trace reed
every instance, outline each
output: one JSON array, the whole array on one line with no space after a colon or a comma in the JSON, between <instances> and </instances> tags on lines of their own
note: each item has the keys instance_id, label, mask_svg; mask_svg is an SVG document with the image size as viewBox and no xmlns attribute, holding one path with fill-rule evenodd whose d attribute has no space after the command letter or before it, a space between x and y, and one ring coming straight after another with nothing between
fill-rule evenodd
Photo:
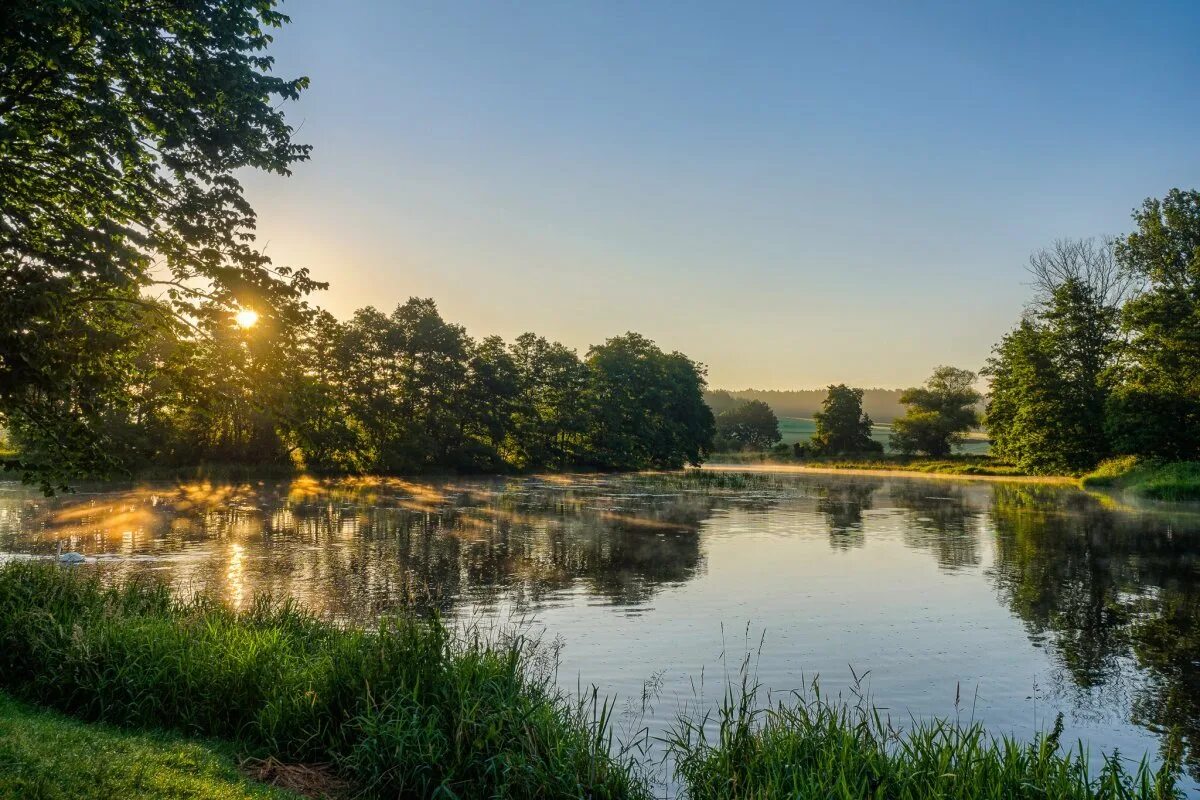
<instances>
[{"instance_id":1,"label":"reed","mask_svg":"<svg viewBox=\"0 0 1200 800\"><path fill-rule=\"evenodd\" d=\"M689 798L712 800L766 800L773 797L794 800L979 800L983 798L1013 800L1162 800L1179 797L1171 763L1155 771L1143 760L1130 768L1114 753L1093 776L1084 750L1065 751L1060 747L1061 717L1053 731L1026 743L1007 737L993 738L979 725L943 720L913 721L902 731L862 693L851 703L823 698L815 682L808 692L794 694L783 702L760 704L760 689L743 674L742 683L733 682L717 710L699 717L683 716L665 739L680 781Z\"/></svg>"}]
</instances>

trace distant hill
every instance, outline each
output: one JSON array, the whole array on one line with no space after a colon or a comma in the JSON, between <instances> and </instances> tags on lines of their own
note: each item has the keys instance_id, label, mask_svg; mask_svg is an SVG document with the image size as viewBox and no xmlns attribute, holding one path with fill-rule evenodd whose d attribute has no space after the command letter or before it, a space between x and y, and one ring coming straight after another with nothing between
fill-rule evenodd
<instances>
[{"instance_id":1,"label":"distant hill","mask_svg":"<svg viewBox=\"0 0 1200 800\"><path fill-rule=\"evenodd\" d=\"M807 390L712 390L706 393L705 399L717 415L742 400L760 400L768 404L778 417L811 418L814 412L820 410L828 390L823 388ZM864 391L863 404L864 410L874 422L887 423L905 414L905 408L898 402L903 389L893 389L871 388Z\"/></svg>"}]
</instances>

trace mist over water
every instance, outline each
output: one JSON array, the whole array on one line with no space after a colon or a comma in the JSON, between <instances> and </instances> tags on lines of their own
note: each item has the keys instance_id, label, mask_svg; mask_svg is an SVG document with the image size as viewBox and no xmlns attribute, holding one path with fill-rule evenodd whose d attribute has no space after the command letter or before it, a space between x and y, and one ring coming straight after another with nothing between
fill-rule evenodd
<instances>
[{"instance_id":1,"label":"mist over water","mask_svg":"<svg viewBox=\"0 0 1200 800\"><path fill-rule=\"evenodd\" d=\"M1183 748L1193 794L1200 768L1200 579L1200 512L1131 507L1070 488L1032 484L951 482L916 478L687 472L610 476L486 478L423 482L385 479L101 487L49 499L16 484L0 484L0 551L7 557L50 557L60 541L111 580L152 572L183 592L206 591L242 607L258 592L287 595L334 619L364 622L407 604L486 627L518 625L559 652L558 681L569 690L592 685L617 698L624 734L664 731L683 707L698 712L722 696L725 681L750 653L750 670L775 699L819 679L822 692L848 695L857 682L900 723L913 714L983 720L992 732L1028 736L1064 715L1066 743L1082 738L1098 761L1100 751L1153 758L1174 742Z\"/></svg>"}]
</instances>

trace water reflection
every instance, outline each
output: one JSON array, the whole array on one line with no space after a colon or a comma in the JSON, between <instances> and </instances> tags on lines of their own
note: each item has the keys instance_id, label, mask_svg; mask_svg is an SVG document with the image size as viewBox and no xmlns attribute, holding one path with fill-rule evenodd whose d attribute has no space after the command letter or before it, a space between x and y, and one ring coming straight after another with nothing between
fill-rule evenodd
<instances>
[{"instance_id":1,"label":"water reflection","mask_svg":"<svg viewBox=\"0 0 1200 800\"><path fill-rule=\"evenodd\" d=\"M560 608L567 640L591 637L608 659L589 661L591 669L651 674L628 654L623 636L643 635L614 621L613 610L645 613L647 641L675 636L664 648L698 660L712 656L707 644L690 645L728 612L783 631L781 645L764 649L764 673L791 687L798 679L786 642L802 642L804 658L845 664L853 655L898 650L944 631L977 646L948 653L917 652L910 663L890 661L892 688L907 702L928 689L931 658L941 664L952 687L959 672L986 676L995 641L1022 648L1044 686L988 686L994 707L1010 707L1002 721L1025 719L1028 698L1065 710L1107 749L1132 740L1105 734L1129 725L1156 734L1163 754L1176 752L1200 776L1200 515L1192 511L1132 509L1064 487L826 476L668 474L662 475L507 478L426 482L380 479L322 481L306 478L281 483L156 485L46 499L11 484L0 484L0 552L50 556L58 542L97 559L97 569L115 579L141 572L158 572L182 591L215 590L236 607L263 591L296 597L321 614L361 620L410 602L451 614L522 608L550 618ZM888 588L874 585L873 571L894 573L898 553L912 554L943 580L917 587L920 604L887 608ZM961 601L973 586L998 599L987 608ZM1011 641L996 629L996 614L1017 630ZM771 604L745 608L750 588ZM802 565L808 584L795 577ZM929 618L915 621L913 607Z\"/></svg>"},{"instance_id":2,"label":"water reflection","mask_svg":"<svg viewBox=\"0 0 1200 800\"><path fill-rule=\"evenodd\" d=\"M997 487L994 502L998 559L992 573L1001 597L1024 621L1033 639L1051 644L1065 672L1060 690L1071 693L1079 709L1103 715L1108 708L1129 706L1132 722L1162 734L1163 754L1183 752L1191 774L1200 776L1200 631L1200 545L1195 514L1166 513L1142 514L1113 511L1091 498L1030 487Z\"/></svg>"}]
</instances>

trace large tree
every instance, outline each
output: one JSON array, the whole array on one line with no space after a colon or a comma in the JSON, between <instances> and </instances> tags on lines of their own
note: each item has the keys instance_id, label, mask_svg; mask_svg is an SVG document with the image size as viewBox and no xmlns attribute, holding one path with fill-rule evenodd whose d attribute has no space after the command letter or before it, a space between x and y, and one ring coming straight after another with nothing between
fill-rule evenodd
<instances>
[{"instance_id":1,"label":"large tree","mask_svg":"<svg viewBox=\"0 0 1200 800\"><path fill-rule=\"evenodd\" d=\"M976 406L983 396L973 387L977 376L972 371L940 365L922 387L911 387L901 394L901 402L907 406L906 415L893 421L892 448L906 454L921 453L937 457L952 453L953 446L962 442L964 433L979 422Z\"/></svg>"},{"instance_id":2,"label":"large tree","mask_svg":"<svg viewBox=\"0 0 1200 800\"><path fill-rule=\"evenodd\" d=\"M716 416L717 446L722 448L764 450L779 442L782 438L777 416L767 403L760 400L746 400Z\"/></svg>"},{"instance_id":3,"label":"large tree","mask_svg":"<svg viewBox=\"0 0 1200 800\"><path fill-rule=\"evenodd\" d=\"M588 372L588 459L597 466L619 469L678 468L686 464L699 465L711 449L714 432L714 418L703 397L706 386L704 367L678 352L664 353L652 340L631 332L590 348L586 361Z\"/></svg>"},{"instance_id":4,"label":"large tree","mask_svg":"<svg viewBox=\"0 0 1200 800\"><path fill-rule=\"evenodd\" d=\"M1122 386L1111 401L1109 432L1118 451L1185 459L1200 457L1200 192L1173 189L1161 200L1150 198L1132 214L1138 229L1116 243L1116 257L1127 272L1144 283L1143 290L1123 307L1122 324L1129 336L1129 361Z\"/></svg>"},{"instance_id":5,"label":"large tree","mask_svg":"<svg viewBox=\"0 0 1200 800\"><path fill-rule=\"evenodd\" d=\"M1098 245L1090 240L1063 240L1033 255L1029 266L1036 294L1019 327L1008 334L994 350L983 372L991 381L986 419L994 454L1033 472L1078 472L1091 468L1111 451L1105 431L1106 407L1113 389L1121 346L1118 323L1121 306L1136 284L1119 266L1108 243Z\"/></svg>"},{"instance_id":6,"label":"large tree","mask_svg":"<svg viewBox=\"0 0 1200 800\"><path fill-rule=\"evenodd\" d=\"M823 402L822 410L814 414L816 429L810 445L811 452L818 455L848 455L882 453L883 446L871 437L872 423L870 417L862 409L863 390L841 384L828 386L828 395Z\"/></svg>"},{"instance_id":7,"label":"large tree","mask_svg":"<svg viewBox=\"0 0 1200 800\"><path fill-rule=\"evenodd\" d=\"M14 429L25 446L23 458L4 464L50 486L110 465L104 419L127 398L129 341L156 319L206 337L228 322L232 309L252 306L266 322L283 327L306 312L302 297L316 286L305 271L275 266L253 246L254 212L243 195L237 174L247 168L285 174L310 151L294 141L279 104L297 97L308 81L272 76L268 31L288 21L269 0L82 0L78 2L10 0L0 5L0 305L0 424ZM151 313L130 317L133 306Z\"/></svg>"}]
</instances>

